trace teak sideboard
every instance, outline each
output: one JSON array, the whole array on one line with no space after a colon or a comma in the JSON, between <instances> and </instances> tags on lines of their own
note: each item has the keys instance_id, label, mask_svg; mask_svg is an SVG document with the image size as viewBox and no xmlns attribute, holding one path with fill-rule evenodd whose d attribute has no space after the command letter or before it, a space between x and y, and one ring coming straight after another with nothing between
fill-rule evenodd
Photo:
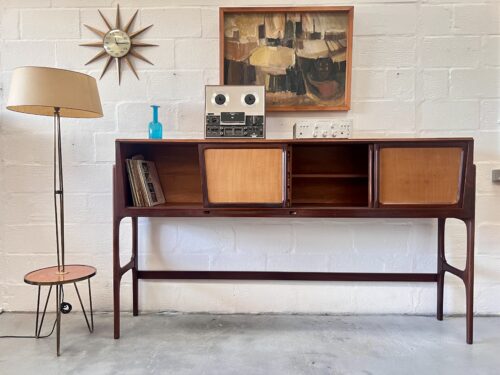
<instances>
[{"instance_id":1,"label":"teak sideboard","mask_svg":"<svg viewBox=\"0 0 500 375\"><path fill-rule=\"evenodd\" d=\"M447 271L463 280L466 294L466 342L473 343L474 226L475 212L475 166L473 162L473 138L441 138L433 139L268 140L144 140L120 139L116 141L116 162L114 170L113 251L114 337L120 337L120 284L122 276L128 271L132 270L133 315L139 315L138 279L186 280L191 279L214 280L270 280L394 282L435 282L437 287L437 320L443 320L444 275ZM156 271L139 269L138 254L138 217L208 217L393 218L437 218L437 270L432 273L267 272L263 271L192 271L172 270ZM147 159L155 162L167 203L152 207L133 207L125 160L139 153ZM465 224L467 236L466 266L462 271L448 263L445 256L445 222L447 218L461 219ZM132 257L124 267L120 263L120 222L128 216L132 221Z\"/></svg>"}]
</instances>

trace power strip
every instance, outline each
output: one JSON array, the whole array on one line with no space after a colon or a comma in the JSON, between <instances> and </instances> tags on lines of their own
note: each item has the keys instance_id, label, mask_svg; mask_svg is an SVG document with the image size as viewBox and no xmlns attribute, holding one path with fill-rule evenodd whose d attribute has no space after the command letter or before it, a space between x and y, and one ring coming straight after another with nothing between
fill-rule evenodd
<instances>
[{"instance_id":1,"label":"power strip","mask_svg":"<svg viewBox=\"0 0 500 375\"><path fill-rule=\"evenodd\" d=\"M340 138L342 139L351 138L352 134L353 123L352 119L313 119L309 120L301 120L294 124L293 135L297 139L333 138Z\"/></svg>"}]
</instances>

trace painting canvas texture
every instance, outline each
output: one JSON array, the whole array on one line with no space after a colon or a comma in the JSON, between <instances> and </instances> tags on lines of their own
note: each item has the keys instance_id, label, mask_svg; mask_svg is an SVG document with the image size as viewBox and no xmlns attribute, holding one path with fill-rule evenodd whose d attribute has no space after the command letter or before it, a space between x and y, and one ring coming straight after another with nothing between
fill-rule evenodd
<instances>
[{"instance_id":1,"label":"painting canvas texture","mask_svg":"<svg viewBox=\"0 0 500 375\"><path fill-rule=\"evenodd\" d=\"M224 71L224 84L233 85L264 85L266 89L266 105L268 110L283 107L294 107L299 110L303 107L308 109L346 106L346 88L348 47L349 17L347 12L324 11L319 12L225 13L224 18L224 41L223 45Z\"/></svg>"}]
</instances>

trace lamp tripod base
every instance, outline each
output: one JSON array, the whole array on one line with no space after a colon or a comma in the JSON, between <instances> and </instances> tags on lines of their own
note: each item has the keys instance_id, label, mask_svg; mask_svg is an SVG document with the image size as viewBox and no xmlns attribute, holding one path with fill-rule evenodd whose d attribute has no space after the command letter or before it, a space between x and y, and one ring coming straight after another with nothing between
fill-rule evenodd
<instances>
[{"instance_id":1,"label":"lamp tripod base","mask_svg":"<svg viewBox=\"0 0 500 375\"><path fill-rule=\"evenodd\" d=\"M96 273L95 267L84 265L67 265L62 275L58 270L58 266L49 267L30 272L25 276L24 281L29 284L38 286L37 307L35 330L35 337L40 338L44 320L53 285L56 287L56 324L55 322L57 336L56 345L57 355L60 356L60 337L61 315L69 313L72 309L70 304L64 301L63 285L68 284L73 284L85 319L86 324L90 333L92 333L94 329L93 312L91 286L90 280ZM77 285L77 282L88 281L88 302L90 310L90 316L87 316L87 310L85 309L83 300ZM41 289L42 286L49 286L49 289L44 306L41 321L39 318L40 309Z\"/></svg>"}]
</instances>

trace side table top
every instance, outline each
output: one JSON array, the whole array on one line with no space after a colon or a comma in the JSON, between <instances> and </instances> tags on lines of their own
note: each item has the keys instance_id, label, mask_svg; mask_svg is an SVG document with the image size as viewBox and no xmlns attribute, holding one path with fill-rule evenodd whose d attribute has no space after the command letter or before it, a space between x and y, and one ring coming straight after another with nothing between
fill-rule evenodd
<instances>
[{"instance_id":1,"label":"side table top","mask_svg":"<svg viewBox=\"0 0 500 375\"><path fill-rule=\"evenodd\" d=\"M48 267L33 271L25 275L24 280L26 283L34 285L51 285L72 283L91 278L96 274L96 268L86 265L65 265L65 274L58 274L58 267L56 266Z\"/></svg>"}]
</instances>

